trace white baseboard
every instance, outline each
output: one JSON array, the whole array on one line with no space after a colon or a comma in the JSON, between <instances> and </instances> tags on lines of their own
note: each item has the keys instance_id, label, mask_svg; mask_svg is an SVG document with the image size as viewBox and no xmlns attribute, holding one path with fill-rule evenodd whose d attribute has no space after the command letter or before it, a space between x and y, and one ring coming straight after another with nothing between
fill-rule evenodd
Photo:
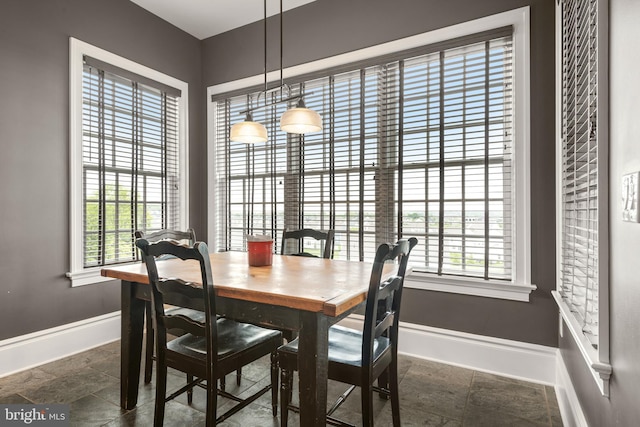
<instances>
[{"instance_id":1,"label":"white baseboard","mask_svg":"<svg viewBox=\"0 0 640 427\"><path fill-rule=\"evenodd\" d=\"M549 385L556 385L556 356L559 351L555 348L492 337L483 336L408 323L400 322L400 331L399 352L407 355L494 374ZM354 328L359 328L363 317L355 314L341 321L342 325Z\"/></svg>"},{"instance_id":2,"label":"white baseboard","mask_svg":"<svg viewBox=\"0 0 640 427\"><path fill-rule=\"evenodd\" d=\"M555 388L559 406L562 417L563 425L567 427L589 427L583 412L576 392L571 380L565 364L560 352L558 352L556 364L556 384Z\"/></svg>"},{"instance_id":3,"label":"white baseboard","mask_svg":"<svg viewBox=\"0 0 640 427\"><path fill-rule=\"evenodd\" d=\"M119 339L121 330L120 311L92 318L21 336L0 341L0 378L14 373L28 369L84 351Z\"/></svg>"},{"instance_id":4,"label":"white baseboard","mask_svg":"<svg viewBox=\"0 0 640 427\"><path fill-rule=\"evenodd\" d=\"M496 338L477 335L401 322L400 352L412 356L490 373L550 385L562 385L560 392L565 402L571 402L570 407L575 407L571 399L577 399L567 375L563 378L561 370L565 365L557 366L557 349L543 346ZM0 377L8 375L84 351L88 349L120 339L120 312L114 312L109 314L6 340L0 342ZM361 324L363 316L353 315L340 323L357 329ZM569 394L573 391L573 397Z\"/></svg>"}]
</instances>

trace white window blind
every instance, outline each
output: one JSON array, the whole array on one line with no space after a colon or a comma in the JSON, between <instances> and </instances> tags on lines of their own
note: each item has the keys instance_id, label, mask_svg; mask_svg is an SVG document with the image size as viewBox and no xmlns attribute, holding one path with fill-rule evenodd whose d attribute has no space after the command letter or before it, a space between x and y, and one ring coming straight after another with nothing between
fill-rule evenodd
<instances>
[{"instance_id":1,"label":"white window blind","mask_svg":"<svg viewBox=\"0 0 640 427\"><path fill-rule=\"evenodd\" d=\"M178 100L181 92L126 73L122 76L104 68L100 61L86 57L83 72L82 113L83 241L83 263L85 268L136 260L133 232L138 229L148 231L164 228L179 228L180 218L178 127Z\"/></svg>"},{"instance_id":2,"label":"white window blind","mask_svg":"<svg viewBox=\"0 0 640 427\"><path fill-rule=\"evenodd\" d=\"M324 120L322 133L306 135L304 139L299 137L292 137L288 154L289 174L286 203L287 221L284 225L292 229L301 228L334 229L336 233L333 258L361 260L375 252L377 238L376 233L382 229L376 224L379 205L376 201L376 184L375 179L378 163L379 126L382 109L379 101L378 92L383 81L380 67L370 67L311 80L304 84L306 105L320 113ZM301 85L296 87L297 91L303 90Z\"/></svg>"},{"instance_id":3,"label":"white window blind","mask_svg":"<svg viewBox=\"0 0 640 427\"><path fill-rule=\"evenodd\" d=\"M475 276L487 279L511 279L512 265L512 48L510 36L440 52L400 63L397 78L402 91L398 95L398 121L391 115L385 135L392 141L399 140L398 165L394 167L400 185L394 203L398 210L398 234L423 236L424 262L428 271L444 274Z\"/></svg>"},{"instance_id":4,"label":"white window blind","mask_svg":"<svg viewBox=\"0 0 640 427\"><path fill-rule=\"evenodd\" d=\"M600 250L599 241L600 205L601 199L599 183L601 149L599 145L597 124L598 120L598 0L565 0L562 5L562 211L561 282L560 295L578 321L584 333L593 346L597 349L599 330L598 319L599 276Z\"/></svg>"},{"instance_id":5,"label":"white window blind","mask_svg":"<svg viewBox=\"0 0 640 427\"><path fill-rule=\"evenodd\" d=\"M269 141L265 144L247 145L229 142L229 126L243 118L238 112L273 100L258 95L259 88L246 94L216 95L216 216L218 248L243 250L245 233L269 233L278 238L282 228L335 229L334 258L360 260L372 258L377 244L407 236L417 236L421 244L413 251L414 270L441 275L461 275L486 279L511 280L513 272L513 197L512 37L511 27L374 60L366 63L299 78L291 87L294 94L304 92L306 105L323 116L323 131L301 137L279 131L278 119L288 106L280 104L254 110L253 117L269 129Z\"/></svg>"}]
</instances>

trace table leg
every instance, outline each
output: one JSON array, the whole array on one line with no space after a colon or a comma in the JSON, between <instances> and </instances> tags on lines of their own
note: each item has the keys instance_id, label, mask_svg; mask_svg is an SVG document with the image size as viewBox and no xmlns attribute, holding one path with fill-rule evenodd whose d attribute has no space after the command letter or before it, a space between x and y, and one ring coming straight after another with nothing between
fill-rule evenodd
<instances>
[{"instance_id":1,"label":"table leg","mask_svg":"<svg viewBox=\"0 0 640 427\"><path fill-rule=\"evenodd\" d=\"M121 407L124 409L131 409L135 407L137 403L143 335L144 311L144 301L135 297L136 288L137 284L123 280L121 292Z\"/></svg>"},{"instance_id":2,"label":"table leg","mask_svg":"<svg viewBox=\"0 0 640 427\"><path fill-rule=\"evenodd\" d=\"M301 312L301 328L299 334L298 363L300 412L300 426L325 426L327 399L328 362L328 330L329 324L326 316L321 313Z\"/></svg>"}]
</instances>

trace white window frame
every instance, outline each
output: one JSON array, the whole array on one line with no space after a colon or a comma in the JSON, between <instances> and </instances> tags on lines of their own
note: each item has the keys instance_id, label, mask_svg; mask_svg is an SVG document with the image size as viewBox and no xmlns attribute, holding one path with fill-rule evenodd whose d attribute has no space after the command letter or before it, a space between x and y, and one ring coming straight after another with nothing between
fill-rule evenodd
<instances>
[{"instance_id":1,"label":"white window frame","mask_svg":"<svg viewBox=\"0 0 640 427\"><path fill-rule=\"evenodd\" d=\"M567 327L582 356L585 363L603 397L609 398L610 380L613 370L610 360L609 269L608 255L609 247L608 215L609 199L608 154L598 158L598 193L599 226L598 235L600 255L598 259L599 280L598 293L598 349L594 348L583 332L582 327L568 305L557 290L551 291L560 311L559 332L561 337L563 333L563 324ZM556 145L556 289L562 289L562 234L563 228L562 195L563 165L562 110L563 106L562 93L562 6L560 1L556 5ZM608 102L608 71L609 19L608 14L609 4L608 0L598 0L598 110L597 125L598 151L608 152L609 117Z\"/></svg>"},{"instance_id":2,"label":"white window frame","mask_svg":"<svg viewBox=\"0 0 640 427\"><path fill-rule=\"evenodd\" d=\"M415 272L407 277L404 287L529 302L529 294L537 287L531 283L530 237L530 105L530 11L528 6L402 39L284 69L282 74L287 78L383 55L418 47L497 28L512 25L514 52L513 64L514 102L514 177L513 188L515 195L513 216L515 225L514 246L515 266L511 282L467 278L446 278ZM213 86L207 87L208 171L208 183L217 183L215 143L216 103L210 99L215 95L262 84L264 80L263 74ZM216 215L208 215L209 242L216 242ZM208 193L208 212L215 212L215 187L209 184ZM279 70L267 75L267 81L278 81Z\"/></svg>"},{"instance_id":3,"label":"white window frame","mask_svg":"<svg viewBox=\"0 0 640 427\"><path fill-rule=\"evenodd\" d=\"M82 198L83 192L82 133L82 122L83 56L87 55L99 60L173 87L180 90L182 94L178 102L179 120L179 161L180 175L179 188L180 200L179 204L181 229L187 229L188 219L188 83L182 81L145 66L74 38L70 37L70 186L70 271L65 274L71 281L72 287L87 285L112 280L100 275L101 267L84 268L83 259L83 211Z\"/></svg>"}]
</instances>

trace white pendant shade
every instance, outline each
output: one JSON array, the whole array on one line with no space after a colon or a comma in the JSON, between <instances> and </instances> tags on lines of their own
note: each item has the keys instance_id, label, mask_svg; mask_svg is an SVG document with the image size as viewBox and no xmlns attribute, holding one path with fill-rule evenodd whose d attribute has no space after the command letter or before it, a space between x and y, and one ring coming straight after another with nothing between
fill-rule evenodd
<instances>
[{"instance_id":1,"label":"white pendant shade","mask_svg":"<svg viewBox=\"0 0 640 427\"><path fill-rule=\"evenodd\" d=\"M281 116L280 126L283 131L290 133L303 134L317 132L322 130L322 119L318 113L308 108L298 106L288 110Z\"/></svg>"},{"instance_id":2,"label":"white pendant shade","mask_svg":"<svg viewBox=\"0 0 640 427\"><path fill-rule=\"evenodd\" d=\"M268 138L266 128L261 123L253 121L248 118L247 120L235 124L231 127L230 134L230 140L234 142L248 143L250 144L255 143L266 142Z\"/></svg>"}]
</instances>

